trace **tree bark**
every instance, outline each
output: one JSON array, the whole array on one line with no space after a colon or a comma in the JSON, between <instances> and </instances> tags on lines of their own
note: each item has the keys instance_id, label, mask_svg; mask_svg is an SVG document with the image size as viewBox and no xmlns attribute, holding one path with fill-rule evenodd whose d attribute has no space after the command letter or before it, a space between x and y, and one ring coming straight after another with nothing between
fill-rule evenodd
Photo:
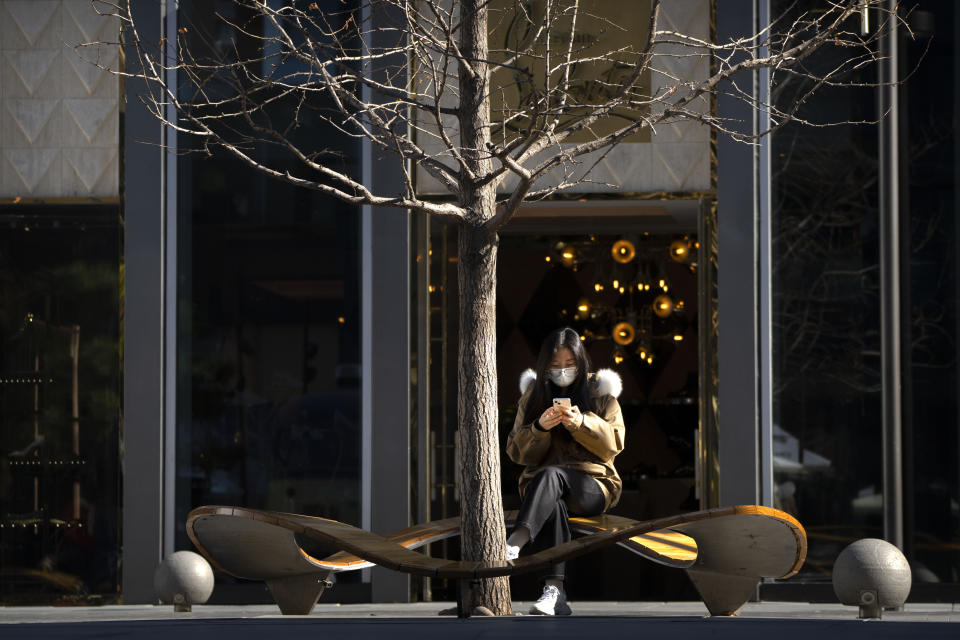
<instances>
[{"instance_id":1,"label":"tree bark","mask_svg":"<svg viewBox=\"0 0 960 640\"><path fill-rule=\"evenodd\" d=\"M463 0L460 11L462 25L460 49L466 61L459 68L460 103L459 108L460 139L464 164L460 172L460 204L468 212L466 221L460 225L458 236L460 310L459 375L459 408L462 557L467 560L506 561L505 537L500 470L496 354L496 279L498 236L482 225L495 214L496 192L492 185L478 185L475 177L489 174L493 164L488 149L490 130L489 74L487 60L487 11L485 0ZM508 615L512 613L508 578L480 580L472 589L472 607L484 606L496 615Z\"/></svg>"},{"instance_id":2,"label":"tree bark","mask_svg":"<svg viewBox=\"0 0 960 640\"><path fill-rule=\"evenodd\" d=\"M498 409L496 355L496 262L498 243L497 236L463 225L459 234L460 337L459 350L459 423L462 555L467 560L506 561L498 429ZM473 606L486 606L496 615L508 615L512 612L508 578L495 578L480 581L473 589Z\"/></svg>"}]
</instances>

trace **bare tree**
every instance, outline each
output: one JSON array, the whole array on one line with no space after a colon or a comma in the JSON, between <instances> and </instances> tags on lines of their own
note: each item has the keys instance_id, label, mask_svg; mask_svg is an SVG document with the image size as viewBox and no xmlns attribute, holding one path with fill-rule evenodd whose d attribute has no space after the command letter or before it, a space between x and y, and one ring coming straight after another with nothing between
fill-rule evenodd
<instances>
[{"instance_id":1,"label":"bare tree","mask_svg":"<svg viewBox=\"0 0 960 640\"><path fill-rule=\"evenodd\" d=\"M147 108L168 127L196 137L205 151L222 150L258 172L359 205L396 207L454 221L458 226L460 311L459 392L463 559L505 563L497 419L495 296L498 231L514 217L523 202L575 189L591 179L591 170L620 143L674 122L694 122L749 144L766 133L716 116L715 98L722 93L771 114L773 129L798 118L796 107L820 87L845 85L848 71L878 61L876 39L890 20L878 0L825 0L786 23L772 25L749 37L718 43L663 27L660 0L650 0L645 32L629 32L609 18L601 0L355 0L328 10L309 0L232 0L252 17L243 23L224 20L229 45L194 51L182 30L177 42L149 43L142 39L127 2L92 0L96 10L119 17L128 66L117 73L148 80L153 90L142 98ZM397 193L375 193L316 140L291 135L309 115L370 144L383 155L392 155L404 185ZM741 89L736 80L765 68L813 79L787 109L761 103L753 91ZM509 584L504 578L483 580L473 600L499 615L510 613ZM828 46L845 51L836 67L813 76L802 63L812 53ZM709 60L710 72L695 80L670 74L666 59ZM253 150L264 143L274 145L299 162L297 171L270 163ZM425 198L417 190L417 172L424 172L446 190L448 198ZM860 18L868 9L882 23L864 36ZM166 83L172 70L187 87ZM289 104L279 120L273 106ZM650 73L663 80L651 91Z\"/></svg>"}]
</instances>

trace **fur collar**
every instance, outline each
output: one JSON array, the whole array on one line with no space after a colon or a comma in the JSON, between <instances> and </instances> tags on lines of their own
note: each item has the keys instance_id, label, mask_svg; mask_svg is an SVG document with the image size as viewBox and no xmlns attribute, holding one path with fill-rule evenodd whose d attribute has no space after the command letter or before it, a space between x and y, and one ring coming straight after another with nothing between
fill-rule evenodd
<instances>
[{"instance_id":1,"label":"fur collar","mask_svg":"<svg viewBox=\"0 0 960 640\"><path fill-rule=\"evenodd\" d=\"M589 374L592 382L591 389L592 395L597 396L609 395L618 398L622 391L622 380L619 374L610 369L600 369L594 373ZM520 374L520 388L521 394L526 393L537 377L533 369L528 368Z\"/></svg>"}]
</instances>

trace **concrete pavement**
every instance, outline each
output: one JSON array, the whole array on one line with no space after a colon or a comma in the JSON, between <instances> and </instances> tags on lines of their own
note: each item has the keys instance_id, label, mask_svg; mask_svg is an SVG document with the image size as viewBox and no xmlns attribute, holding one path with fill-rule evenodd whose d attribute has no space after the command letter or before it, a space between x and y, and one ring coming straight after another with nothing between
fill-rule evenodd
<instances>
[{"instance_id":1,"label":"concrete pavement","mask_svg":"<svg viewBox=\"0 0 960 640\"><path fill-rule=\"evenodd\" d=\"M0 607L0 640L79 638L172 638L179 640L209 639L229 636L231 640L275 636L288 640L326 638L408 640L449 640L453 638L495 638L499 640L526 640L547 634L553 640L601 637L605 640L636 637L728 640L795 640L913 638L960 638L960 604L908 604L903 611L885 612L883 621L857 621L855 608L829 604L783 603L749 603L736 618L709 618L702 604L691 602L654 603L644 602L573 602L574 615L566 619L523 616L508 618L472 618L468 620L436 616L437 612L451 603L317 605L310 616L282 617L274 606L195 606L192 613L174 613L170 606L38 607ZM515 602L514 611L527 611L530 602Z\"/></svg>"}]
</instances>

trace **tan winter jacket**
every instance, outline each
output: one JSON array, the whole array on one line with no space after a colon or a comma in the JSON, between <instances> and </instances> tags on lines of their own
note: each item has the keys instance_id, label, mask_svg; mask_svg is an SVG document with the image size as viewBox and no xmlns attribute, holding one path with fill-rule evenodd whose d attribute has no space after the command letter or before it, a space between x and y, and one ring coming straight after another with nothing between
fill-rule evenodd
<instances>
[{"instance_id":1,"label":"tan winter jacket","mask_svg":"<svg viewBox=\"0 0 960 640\"><path fill-rule=\"evenodd\" d=\"M507 439L506 452L513 462L526 466L519 481L519 490L522 497L529 482L542 468L553 465L566 467L586 472L598 481L606 495L606 510L616 505L621 493L622 483L613 463L615 456L623 450L625 430L621 409L617 400L622 387L619 375L609 369L602 369L591 375L589 383L596 411L584 413L583 425L573 429L567 429L561 424L549 431L542 431L533 426L539 415L526 415L525 408L532 391L533 372L529 369L521 377L521 396L514 426Z\"/></svg>"}]
</instances>

